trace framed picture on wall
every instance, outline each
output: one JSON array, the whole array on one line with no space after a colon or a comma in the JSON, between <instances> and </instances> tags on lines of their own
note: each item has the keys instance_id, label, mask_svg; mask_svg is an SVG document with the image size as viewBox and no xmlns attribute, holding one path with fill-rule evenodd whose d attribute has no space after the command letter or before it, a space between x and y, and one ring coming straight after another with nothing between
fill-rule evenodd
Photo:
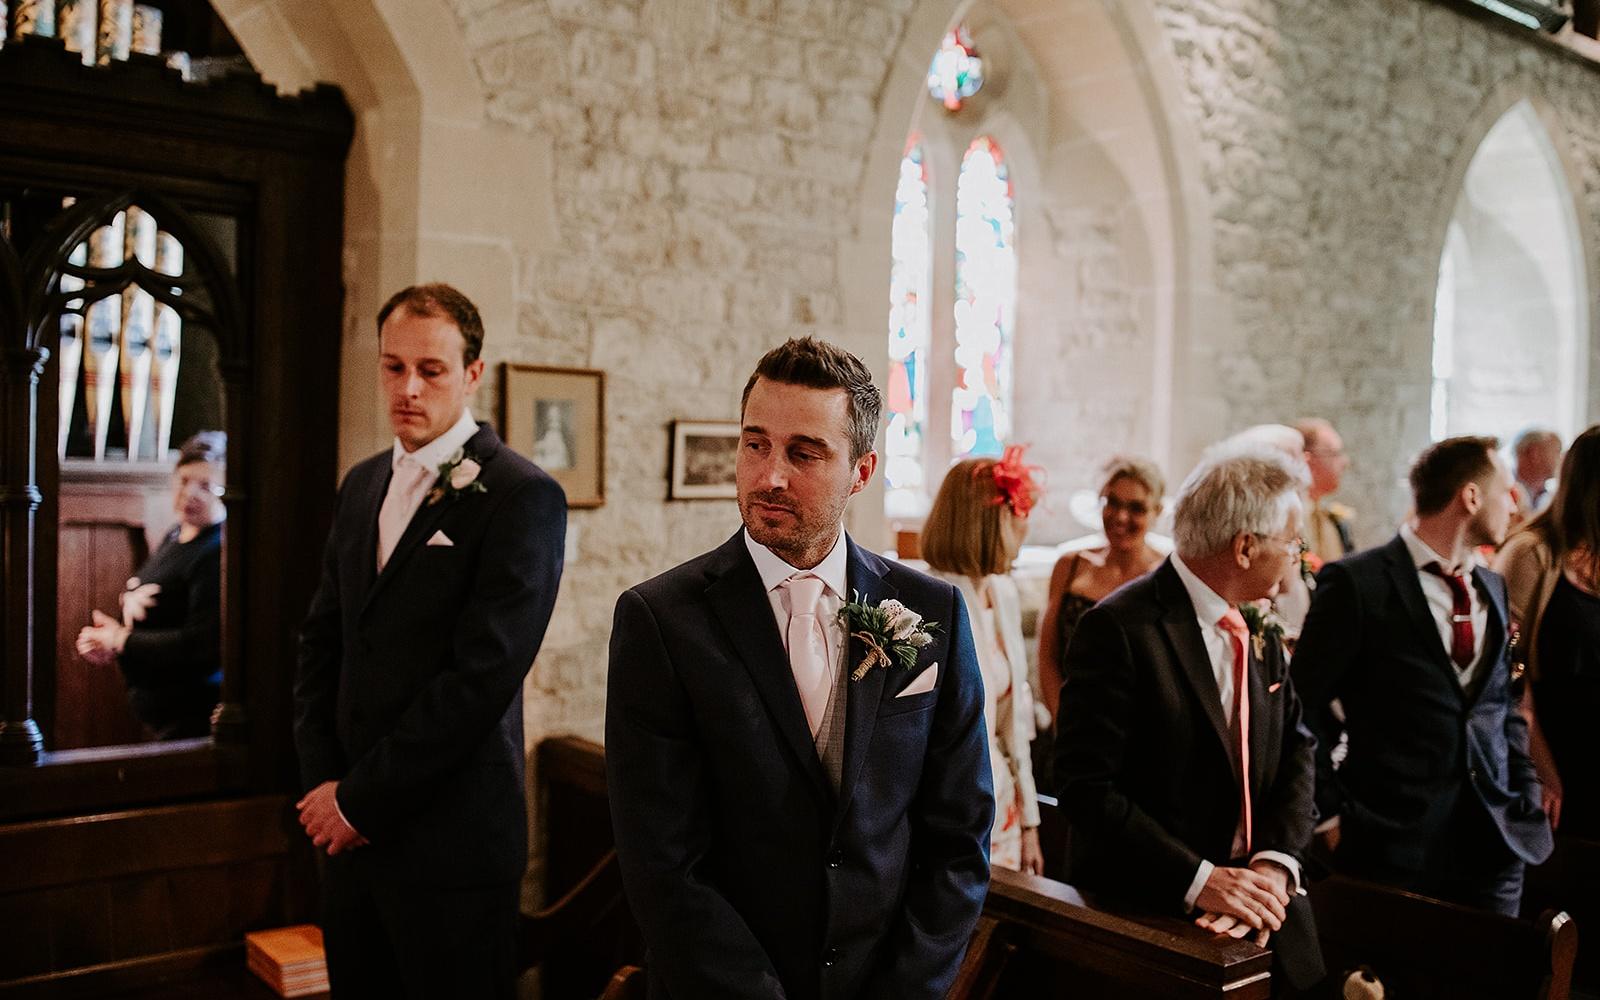
<instances>
[{"instance_id":1,"label":"framed picture on wall","mask_svg":"<svg viewBox=\"0 0 1600 1000\"><path fill-rule=\"evenodd\" d=\"M739 421L680 421L673 422L671 473L669 496L673 499L732 499L736 497L736 467L740 429Z\"/></svg>"},{"instance_id":2,"label":"framed picture on wall","mask_svg":"<svg viewBox=\"0 0 1600 1000\"><path fill-rule=\"evenodd\" d=\"M500 428L508 445L550 474L566 491L568 508L596 508L604 503L604 374L601 370L537 366L503 363L501 367Z\"/></svg>"}]
</instances>

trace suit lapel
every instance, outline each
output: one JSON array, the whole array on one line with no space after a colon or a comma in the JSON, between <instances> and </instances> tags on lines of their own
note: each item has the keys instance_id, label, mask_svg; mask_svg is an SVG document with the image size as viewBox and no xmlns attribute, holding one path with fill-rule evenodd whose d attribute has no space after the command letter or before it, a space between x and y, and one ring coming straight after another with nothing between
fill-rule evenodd
<instances>
[{"instance_id":1,"label":"suit lapel","mask_svg":"<svg viewBox=\"0 0 1600 1000\"><path fill-rule=\"evenodd\" d=\"M1397 535L1389 544L1387 552L1388 570L1399 600L1414 628L1418 630L1430 659L1446 676L1452 689L1462 694L1461 684L1454 665L1439 633L1438 628L1421 587L1418 571L1404 540Z\"/></svg>"},{"instance_id":2,"label":"suit lapel","mask_svg":"<svg viewBox=\"0 0 1600 1000\"><path fill-rule=\"evenodd\" d=\"M834 822L840 822L848 809L854 787L862 771L885 688L888 670L897 668L872 669L859 681L847 680L846 723L839 807ZM848 554L847 587L852 593L847 598L873 606L897 596L897 590L884 579L880 562L864 552L847 536ZM841 669L850 672L865 656L864 644L852 637L846 644L846 657Z\"/></svg>"},{"instance_id":3,"label":"suit lapel","mask_svg":"<svg viewBox=\"0 0 1600 1000\"><path fill-rule=\"evenodd\" d=\"M1181 579L1169 561L1157 570L1158 591L1164 607L1162 625L1173 648L1179 672L1184 676L1212 726L1224 755L1237 779L1237 764L1228 727L1221 705L1221 695L1214 675L1210 656L1200 632L1195 610Z\"/></svg>"},{"instance_id":4,"label":"suit lapel","mask_svg":"<svg viewBox=\"0 0 1600 1000\"><path fill-rule=\"evenodd\" d=\"M1268 673L1266 660L1255 655L1255 641L1247 642L1247 686L1250 726L1249 735L1251 788L1253 795L1263 787L1265 779L1264 768L1269 749L1268 740L1270 729L1267 712L1269 695L1266 683Z\"/></svg>"},{"instance_id":5,"label":"suit lapel","mask_svg":"<svg viewBox=\"0 0 1600 1000\"><path fill-rule=\"evenodd\" d=\"M1477 670L1472 679L1471 700L1476 700L1489 686L1490 676L1499 662L1499 652L1506 642L1508 614L1502 591L1494 585L1488 571L1481 567L1474 567L1473 574L1480 596L1485 600L1487 611L1483 651Z\"/></svg>"},{"instance_id":6,"label":"suit lapel","mask_svg":"<svg viewBox=\"0 0 1600 1000\"><path fill-rule=\"evenodd\" d=\"M379 468L351 497L351 501L361 513L360 532L356 540L354 556L356 578L359 582L356 594L369 595L377 574L376 563L379 513L393 473L392 462L388 462Z\"/></svg>"},{"instance_id":7,"label":"suit lapel","mask_svg":"<svg viewBox=\"0 0 1600 1000\"><path fill-rule=\"evenodd\" d=\"M425 499L408 523L393 552L367 592L367 600L363 610L370 608L374 600L401 571L407 559L431 534L452 505L465 499L460 497L429 504ZM498 438L486 424L464 445L464 451L473 456L485 469L499 448ZM369 550L368 564L376 567L377 515L375 511L372 520L373 543ZM380 492L378 502L380 509L384 496Z\"/></svg>"},{"instance_id":8,"label":"suit lapel","mask_svg":"<svg viewBox=\"0 0 1600 1000\"><path fill-rule=\"evenodd\" d=\"M831 799L831 784L819 759L769 598L743 540L742 530L722 546L706 596L785 742L792 751L801 770Z\"/></svg>"}]
</instances>

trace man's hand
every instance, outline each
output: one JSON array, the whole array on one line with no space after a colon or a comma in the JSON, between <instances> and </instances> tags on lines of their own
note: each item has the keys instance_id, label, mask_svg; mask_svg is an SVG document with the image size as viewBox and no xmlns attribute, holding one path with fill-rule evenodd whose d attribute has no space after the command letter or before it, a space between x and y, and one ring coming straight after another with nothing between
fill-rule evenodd
<instances>
[{"instance_id":1,"label":"man's hand","mask_svg":"<svg viewBox=\"0 0 1600 1000\"><path fill-rule=\"evenodd\" d=\"M1043 857L1037 828L1024 828L1021 835L1021 871L1037 875L1043 875Z\"/></svg>"},{"instance_id":2,"label":"man's hand","mask_svg":"<svg viewBox=\"0 0 1600 1000\"><path fill-rule=\"evenodd\" d=\"M317 847L326 847L327 853L331 856L353 848L366 845L368 841L346 822L340 814L335 799L337 781L326 781L316 787L300 800L296 807L299 811L299 821Z\"/></svg>"},{"instance_id":3,"label":"man's hand","mask_svg":"<svg viewBox=\"0 0 1600 1000\"><path fill-rule=\"evenodd\" d=\"M144 620L149 609L155 605L157 596L161 593L161 585L152 583L139 583L137 578L133 578L128 581L130 587L121 596L122 619L124 625L131 628L133 624Z\"/></svg>"},{"instance_id":4,"label":"man's hand","mask_svg":"<svg viewBox=\"0 0 1600 1000\"><path fill-rule=\"evenodd\" d=\"M1195 923L1202 928L1242 939L1252 931L1257 931L1257 944L1264 944L1269 933L1281 929L1289 900L1286 875L1279 866L1262 863L1276 870L1267 873L1249 868L1215 867L1196 899L1196 907L1203 912Z\"/></svg>"}]
</instances>

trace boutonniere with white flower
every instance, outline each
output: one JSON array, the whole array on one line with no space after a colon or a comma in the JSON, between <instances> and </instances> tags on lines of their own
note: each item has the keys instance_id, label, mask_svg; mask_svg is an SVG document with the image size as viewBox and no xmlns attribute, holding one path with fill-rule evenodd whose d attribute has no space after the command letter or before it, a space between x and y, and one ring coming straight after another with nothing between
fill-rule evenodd
<instances>
[{"instance_id":1,"label":"boutonniere with white flower","mask_svg":"<svg viewBox=\"0 0 1600 1000\"><path fill-rule=\"evenodd\" d=\"M1269 606L1264 609L1254 601L1239 604L1238 609L1251 635L1252 649L1256 659L1264 659L1265 643L1268 637L1276 638L1280 645L1284 643L1286 622Z\"/></svg>"},{"instance_id":2,"label":"boutonniere with white flower","mask_svg":"<svg viewBox=\"0 0 1600 1000\"><path fill-rule=\"evenodd\" d=\"M872 668L915 667L919 650L933 642L933 632L939 627L937 622L924 621L921 615L893 599L884 600L875 607L862 602L856 593L856 600L844 604L839 613L840 620L850 637L860 640L866 648L866 655L851 673L851 681L860 681Z\"/></svg>"},{"instance_id":3,"label":"boutonniere with white flower","mask_svg":"<svg viewBox=\"0 0 1600 1000\"><path fill-rule=\"evenodd\" d=\"M464 449L458 449L451 458L438 466L439 477L426 496L426 504L431 506L443 500L452 500L466 494L487 492L487 487L477 479L481 471L481 464L465 453Z\"/></svg>"}]
</instances>

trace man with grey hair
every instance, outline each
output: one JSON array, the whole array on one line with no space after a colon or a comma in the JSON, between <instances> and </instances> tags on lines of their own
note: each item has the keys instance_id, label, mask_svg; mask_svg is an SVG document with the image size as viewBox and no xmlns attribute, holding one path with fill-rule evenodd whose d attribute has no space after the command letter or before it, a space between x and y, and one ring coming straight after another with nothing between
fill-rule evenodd
<instances>
[{"instance_id":1,"label":"man with grey hair","mask_svg":"<svg viewBox=\"0 0 1600 1000\"><path fill-rule=\"evenodd\" d=\"M1240 608L1269 597L1299 554L1303 473L1281 451L1244 441L1209 452L1182 485L1175 509L1176 552L1154 572L1121 588L1084 615L1067 649L1056 761L1058 794L1072 828L1068 881L1160 910L1191 913L1201 927L1262 942L1274 934L1279 973L1298 989L1308 988L1324 974L1311 911L1301 890L1302 859L1313 828L1314 739L1303 724L1276 623L1248 626Z\"/></svg>"},{"instance_id":2,"label":"man with grey hair","mask_svg":"<svg viewBox=\"0 0 1600 1000\"><path fill-rule=\"evenodd\" d=\"M1524 430L1515 439L1513 444L1518 512L1520 518L1525 519L1541 511L1548 503L1553 493L1551 485L1559 470L1563 454L1561 437L1554 431L1537 427Z\"/></svg>"}]
</instances>

